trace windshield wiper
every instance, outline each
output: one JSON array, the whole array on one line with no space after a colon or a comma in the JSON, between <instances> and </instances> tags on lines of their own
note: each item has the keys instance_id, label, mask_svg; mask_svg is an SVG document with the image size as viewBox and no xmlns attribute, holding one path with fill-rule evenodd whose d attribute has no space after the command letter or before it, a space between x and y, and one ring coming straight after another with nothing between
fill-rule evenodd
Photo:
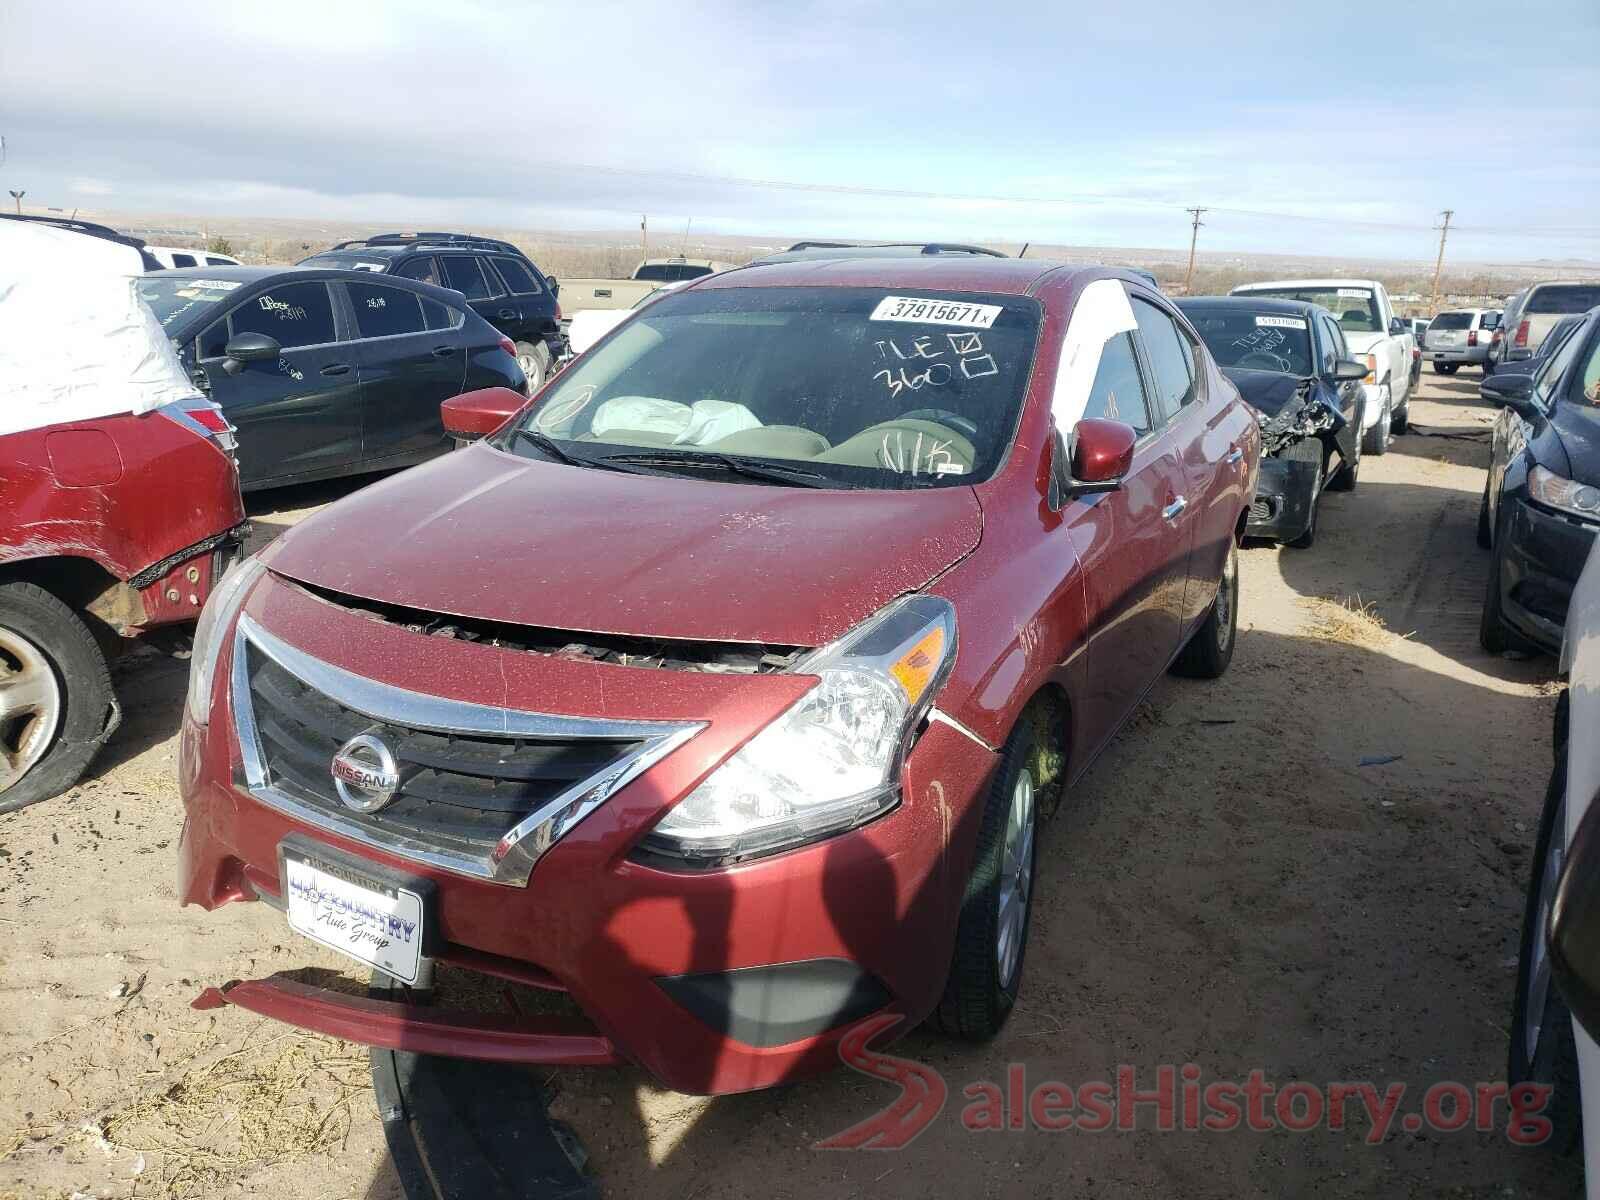
<instances>
[{"instance_id":1,"label":"windshield wiper","mask_svg":"<svg viewBox=\"0 0 1600 1200\"><path fill-rule=\"evenodd\" d=\"M858 485L841 482L820 473L779 461L713 453L646 453L607 454L601 461L622 464L635 464L666 468L684 467L718 469L771 483L792 486L851 489Z\"/></svg>"},{"instance_id":2,"label":"windshield wiper","mask_svg":"<svg viewBox=\"0 0 1600 1200\"><path fill-rule=\"evenodd\" d=\"M630 465L625 462L612 461L612 455L595 458L574 454L563 448L557 440L539 430L520 426L511 434L511 441L526 440L553 459L568 465L638 474L657 474L661 473Z\"/></svg>"}]
</instances>

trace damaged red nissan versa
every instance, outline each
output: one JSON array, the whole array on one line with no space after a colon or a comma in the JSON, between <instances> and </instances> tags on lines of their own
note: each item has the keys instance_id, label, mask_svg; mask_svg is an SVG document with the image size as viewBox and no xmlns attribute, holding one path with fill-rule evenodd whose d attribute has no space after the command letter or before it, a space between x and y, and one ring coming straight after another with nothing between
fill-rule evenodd
<instances>
[{"instance_id":1,"label":"damaged red nissan versa","mask_svg":"<svg viewBox=\"0 0 1600 1200\"><path fill-rule=\"evenodd\" d=\"M210 908L254 898L284 909L291 927L413 987L401 1002L347 995L279 976L208 990L196 1005L229 1004L374 1046L529 1063L636 1063L681 1091L715 1094L767 1086L837 1062L837 1040L861 1017L888 1011L974 1039L994 1034L1013 1005L1023 968L1038 820L1094 758L1163 670L1215 677L1231 660L1238 607L1237 547L1257 479L1258 425L1181 315L1135 275L1029 261L945 258L784 263L720 273L639 311L480 443L354 494L287 532L223 582L197 633L182 741L181 899ZM426 1002L436 963L564 992L581 1016L485 1014ZM456 401L454 431L472 430L472 404Z\"/></svg>"}]
</instances>

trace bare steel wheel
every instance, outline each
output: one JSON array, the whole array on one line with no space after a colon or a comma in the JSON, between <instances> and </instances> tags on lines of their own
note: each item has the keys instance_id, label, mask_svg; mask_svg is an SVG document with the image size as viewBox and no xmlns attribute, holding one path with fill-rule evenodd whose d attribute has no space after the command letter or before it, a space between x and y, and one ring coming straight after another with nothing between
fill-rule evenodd
<instances>
[{"instance_id":1,"label":"bare steel wheel","mask_svg":"<svg viewBox=\"0 0 1600 1200\"><path fill-rule=\"evenodd\" d=\"M0 793L4 793L44 757L60 725L63 708L60 686L48 660L39 648L18 632L0 626Z\"/></svg>"}]
</instances>

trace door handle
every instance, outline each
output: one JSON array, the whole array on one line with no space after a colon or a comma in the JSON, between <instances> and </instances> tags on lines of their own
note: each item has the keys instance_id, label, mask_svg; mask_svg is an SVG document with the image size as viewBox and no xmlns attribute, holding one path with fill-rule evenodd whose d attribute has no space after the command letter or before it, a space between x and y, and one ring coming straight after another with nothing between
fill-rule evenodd
<instances>
[{"instance_id":1,"label":"door handle","mask_svg":"<svg viewBox=\"0 0 1600 1200\"><path fill-rule=\"evenodd\" d=\"M324 376L340 376L349 373L351 367L347 364L331 364L321 368L320 374Z\"/></svg>"},{"instance_id":2,"label":"door handle","mask_svg":"<svg viewBox=\"0 0 1600 1200\"><path fill-rule=\"evenodd\" d=\"M1187 507L1186 497L1178 496L1167 505L1162 511L1163 518L1169 521L1175 520Z\"/></svg>"},{"instance_id":3,"label":"door handle","mask_svg":"<svg viewBox=\"0 0 1600 1200\"><path fill-rule=\"evenodd\" d=\"M508 320L512 320L518 318L519 314L515 309L505 308L501 308L498 313L499 319Z\"/></svg>"},{"instance_id":4,"label":"door handle","mask_svg":"<svg viewBox=\"0 0 1600 1200\"><path fill-rule=\"evenodd\" d=\"M1229 453L1224 460L1227 465L1233 465L1239 463L1243 457L1242 449L1236 446Z\"/></svg>"},{"instance_id":5,"label":"door handle","mask_svg":"<svg viewBox=\"0 0 1600 1200\"><path fill-rule=\"evenodd\" d=\"M440 346L434 348L432 352L433 356L440 358L446 358L455 354L455 347L451 346Z\"/></svg>"}]
</instances>

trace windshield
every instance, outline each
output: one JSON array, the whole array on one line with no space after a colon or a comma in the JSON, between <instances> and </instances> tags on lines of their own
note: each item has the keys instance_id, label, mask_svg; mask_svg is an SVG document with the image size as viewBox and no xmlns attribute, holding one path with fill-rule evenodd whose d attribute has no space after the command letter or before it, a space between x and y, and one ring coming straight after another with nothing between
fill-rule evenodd
<instances>
[{"instance_id":1,"label":"windshield","mask_svg":"<svg viewBox=\"0 0 1600 1200\"><path fill-rule=\"evenodd\" d=\"M174 327L181 319L214 306L243 285L242 281L195 277L170 277L164 274L140 276L138 287L141 299L149 306L164 329Z\"/></svg>"},{"instance_id":2,"label":"windshield","mask_svg":"<svg viewBox=\"0 0 1600 1200\"><path fill-rule=\"evenodd\" d=\"M382 252L364 251L331 251L317 254L300 261L299 266L329 269L351 269L382 273L389 269L390 257Z\"/></svg>"},{"instance_id":3,"label":"windshield","mask_svg":"<svg viewBox=\"0 0 1600 1200\"><path fill-rule=\"evenodd\" d=\"M565 372L520 427L556 441L566 457L593 464L619 454L646 455L653 469L711 456L780 462L817 486L896 488L967 484L988 477L1004 459L1016 426L1035 348L1040 306L1028 298L872 288L797 287L691 290L664 297L639 313ZM525 454L546 453L514 428L503 437L502 448Z\"/></svg>"},{"instance_id":4,"label":"windshield","mask_svg":"<svg viewBox=\"0 0 1600 1200\"><path fill-rule=\"evenodd\" d=\"M1375 295L1370 289L1357 287L1329 287L1322 288L1286 288L1250 289L1246 294L1251 297L1273 297L1301 301L1321 306L1332 312L1343 330L1348 333L1384 332Z\"/></svg>"},{"instance_id":5,"label":"windshield","mask_svg":"<svg viewBox=\"0 0 1600 1200\"><path fill-rule=\"evenodd\" d=\"M1181 304L1182 308L1220 366L1271 371L1305 377L1312 374L1309 323L1305 318L1291 314L1256 312L1234 308L1213 308Z\"/></svg>"}]
</instances>

